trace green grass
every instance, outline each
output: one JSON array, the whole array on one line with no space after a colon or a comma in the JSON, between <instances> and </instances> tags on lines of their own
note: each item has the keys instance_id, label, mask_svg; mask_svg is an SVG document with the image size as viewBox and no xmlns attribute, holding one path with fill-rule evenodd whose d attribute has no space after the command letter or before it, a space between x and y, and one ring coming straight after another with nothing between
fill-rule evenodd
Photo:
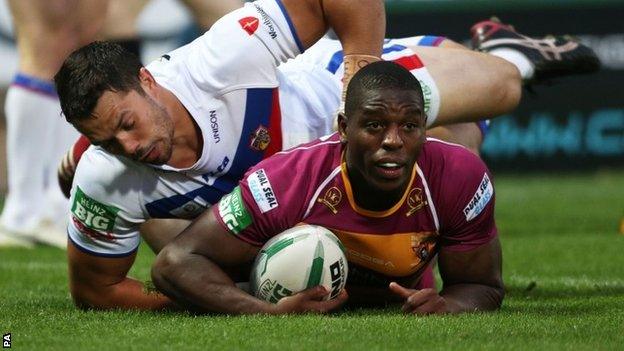
<instances>
[{"instance_id":1,"label":"green grass","mask_svg":"<svg viewBox=\"0 0 624 351\"><path fill-rule=\"evenodd\" d=\"M403 315L394 309L348 311L330 316L249 317L197 316L181 313L110 312L79 311L74 309L68 294L63 251L44 247L33 250L0 250L0 332L11 332L14 349L156 349L195 349L208 350L231 349L309 349L387 350L394 349L527 350L540 349L606 350L623 349L624 339L624 236L618 233L619 220L624 214L624 172L610 172L602 174L564 176L497 177L497 219L504 252L504 275L508 293L500 312L452 316L416 317ZM147 280L153 254L143 247L131 274Z\"/></svg>"}]
</instances>

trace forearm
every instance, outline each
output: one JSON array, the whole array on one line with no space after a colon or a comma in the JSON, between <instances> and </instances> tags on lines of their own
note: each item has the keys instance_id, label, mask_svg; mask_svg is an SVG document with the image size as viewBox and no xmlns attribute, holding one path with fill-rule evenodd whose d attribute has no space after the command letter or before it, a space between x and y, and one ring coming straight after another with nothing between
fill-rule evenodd
<instances>
[{"instance_id":1,"label":"forearm","mask_svg":"<svg viewBox=\"0 0 624 351\"><path fill-rule=\"evenodd\" d=\"M481 311L489 311L499 309L502 303L504 295L504 289L501 287L495 287L477 284L456 284L444 288L439 294L446 300L448 312L455 313Z\"/></svg>"},{"instance_id":2,"label":"forearm","mask_svg":"<svg viewBox=\"0 0 624 351\"><path fill-rule=\"evenodd\" d=\"M341 102L345 102L347 86L353 75L361 68L380 59L385 32L385 11L383 2L375 0L345 0L341 1L323 1L325 18L338 37L343 48L344 60L343 88Z\"/></svg>"},{"instance_id":3,"label":"forearm","mask_svg":"<svg viewBox=\"0 0 624 351\"><path fill-rule=\"evenodd\" d=\"M274 305L258 299L239 289L225 272L218 266L203 256L190 254L180 258L175 258L173 254L163 251L158 257L152 271L152 279L157 288L177 302L191 309L206 312L215 312L231 314L245 314L274 313Z\"/></svg>"},{"instance_id":4,"label":"forearm","mask_svg":"<svg viewBox=\"0 0 624 351\"><path fill-rule=\"evenodd\" d=\"M175 304L167 297L155 291L151 292L146 290L143 283L131 278L127 278L115 284L104 286L87 286L76 284L71 287L73 300L78 307L86 309L90 308L99 309L126 309L149 310L160 310L174 308Z\"/></svg>"},{"instance_id":5,"label":"forearm","mask_svg":"<svg viewBox=\"0 0 624 351\"><path fill-rule=\"evenodd\" d=\"M345 55L354 54L380 56L386 28L386 23L385 10L383 1L375 0L326 0L321 2L323 10L324 17L327 23L334 31L342 43L343 51Z\"/></svg>"}]
</instances>

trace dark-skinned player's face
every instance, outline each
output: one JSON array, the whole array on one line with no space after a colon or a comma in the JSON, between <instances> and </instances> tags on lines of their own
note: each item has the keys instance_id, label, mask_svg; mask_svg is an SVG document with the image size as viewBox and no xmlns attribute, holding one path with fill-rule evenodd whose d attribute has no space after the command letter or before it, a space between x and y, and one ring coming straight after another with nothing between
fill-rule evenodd
<instances>
[{"instance_id":1,"label":"dark-skinned player's face","mask_svg":"<svg viewBox=\"0 0 624 351\"><path fill-rule=\"evenodd\" d=\"M127 157L136 161L153 164L164 164L169 160L172 154L172 147L174 127L171 117L161 105L147 94L143 94L135 90L127 92L121 92L105 91L99 99L92 116L76 123L76 128L94 144L100 146L110 153Z\"/></svg>"},{"instance_id":2,"label":"dark-skinned player's face","mask_svg":"<svg viewBox=\"0 0 624 351\"><path fill-rule=\"evenodd\" d=\"M419 92L410 90L386 89L384 90L373 90L365 92L360 105L352 114L346 117L342 116L339 122L341 137L347 142L345 156L350 178L362 180L363 184L353 183L354 187L359 186L365 186L370 190L386 192L404 191L410 180L413 167L425 141L425 116L423 110L423 102ZM365 191L368 189L354 189L354 191Z\"/></svg>"}]
</instances>

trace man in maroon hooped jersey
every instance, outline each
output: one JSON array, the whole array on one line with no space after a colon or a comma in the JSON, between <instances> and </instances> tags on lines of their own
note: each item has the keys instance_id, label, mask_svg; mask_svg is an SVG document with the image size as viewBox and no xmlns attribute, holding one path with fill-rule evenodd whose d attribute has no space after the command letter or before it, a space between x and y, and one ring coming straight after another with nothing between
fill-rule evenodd
<instances>
[{"instance_id":1,"label":"man in maroon hooped jersey","mask_svg":"<svg viewBox=\"0 0 624 351\"><path fill-rule=\"evenodd\" d=\"M262 245L273 236L299 223L317 224L332 230L346 247L350 268L347 290L351 299L373 298L378 302L402 301L402 311L416 314L454 313L498 309L504 296L501 271L502 257L494 219L494 190L489 171L479 158L461 146L425 137L425 119L422 90L417 80L405 69L391 62L377 62L362 68L349 84L344 115L339 116L339 132L311 143L281 152L251 168L235 189L202 215L160 252L152 269L152 277L157 287L177 302L195 309L236 314L269 313L325 312L338 308L349 298L345 291L331 301L319 301L330 292L321 287L309 289L271 304L260 300L237 288L224 270L252 262ZM422 272L437 254L443 285L442 291L418 284ZM233 207L244 209L232 214Z\"/></svg>"}]
</instances>

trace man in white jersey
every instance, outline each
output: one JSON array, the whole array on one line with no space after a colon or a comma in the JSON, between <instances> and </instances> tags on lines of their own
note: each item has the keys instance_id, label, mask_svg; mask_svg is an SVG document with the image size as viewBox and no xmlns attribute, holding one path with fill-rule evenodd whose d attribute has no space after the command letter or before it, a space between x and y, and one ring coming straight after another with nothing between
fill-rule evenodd
<instances>
[{"instance_id":1,"label":"man in white jersey","mask_svg":"<svg viewBox=\"0 0 624 351\"><path fill-rule=\"evenodd\" d=\"M206 34L189 45L174 51L146 67L128 57L118 47L103 43L92 44L73 53L55 77L65 117L96 146L85 153L78 167L72 193L69 255L71 292L79 306L158 309L171 305L170 301L162 295L143 293L141 282L125 277L135 257L139 241L139 225L149 218L193 218L233 188L246 169L269 154L327 133L331 130L332 116L340 101L340 78L327 68L309 64L312 54L278 66L311 46L331 24L341 40L347 76L359 65L378 59L382 51L383 5L375 1L365 4L348 0L321 4L316 0L302 2L261 0L225 16ZM417 39L407 39L411 42L388 42L386 55L407 67L429 87L429 123L433 123L438 108L438 121L460 121L501 113L517 104L520 88L520 76L514 66L496 57L473 52L454 50L442 53L433 48L415 54ZM486 77L497 71L509 80L503 84L484 82L502 98L485 106L476 106L482 91L472 86L476 81L444 85L424 68L424 62L461 55ZM440 96L462 96L458 87L480 92L466 99L466 111L450 114L459 108L453 98L446 105L440 103ZM455 69L456 74L464 71L464 66ZM439 67L449 68L442 59Z\"/></svg>"}]
</instances>

